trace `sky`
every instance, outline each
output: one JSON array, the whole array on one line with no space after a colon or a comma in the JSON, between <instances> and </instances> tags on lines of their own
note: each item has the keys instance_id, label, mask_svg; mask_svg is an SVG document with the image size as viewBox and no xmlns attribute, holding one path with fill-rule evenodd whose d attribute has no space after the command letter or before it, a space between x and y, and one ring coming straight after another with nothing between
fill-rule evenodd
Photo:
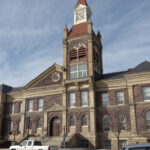
<instances>
[{"instance_id":1,"label":"sky","mask_svg":"<svg viewBox=\"0 0 150 150\"><path fill-rule=\"evenodd\" d=\"M2 83L16 87L25 85L45 70L55 63L63 66L63 48L62 43L64 27L67 23L69 30L73 24L73 10L78 0L0 0L0 85ZM129 68L133 68L145 60L150 61L150 0L86 0L91 8L93 14L92 19L94 32L100 30L102 37L103 51L104 73L116 72L121 71L128 70Z\"/></svg>"}]
</instances>

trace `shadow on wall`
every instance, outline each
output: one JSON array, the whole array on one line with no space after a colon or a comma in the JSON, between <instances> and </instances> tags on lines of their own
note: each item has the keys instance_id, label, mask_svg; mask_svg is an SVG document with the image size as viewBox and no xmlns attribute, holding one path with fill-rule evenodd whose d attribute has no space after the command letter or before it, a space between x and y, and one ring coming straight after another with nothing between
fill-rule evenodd
<instances>
[{"instance_id":1,"label":"shadow on wall","mask_svg":"<svg viewBox=\"0 0 150 150\"><path fill-rule=\"evenodd\" d=\"M75 133L70 139L66 141L66 147L69 148L94 148L94 145L88 140L90 139L88 139L79 133Z\"/></svg>"}]
</instances>

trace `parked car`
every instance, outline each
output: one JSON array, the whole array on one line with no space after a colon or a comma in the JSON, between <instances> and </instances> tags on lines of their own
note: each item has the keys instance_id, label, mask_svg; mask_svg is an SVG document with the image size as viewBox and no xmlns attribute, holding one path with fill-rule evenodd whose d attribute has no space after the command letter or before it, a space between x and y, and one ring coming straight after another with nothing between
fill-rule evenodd
<instances>
[{"instance_id":1,"label":"parked car","mask_svg":"<svg viewBox=\"0 0 150 150\"><path fill-rule=\"evenodd\" d=\"M150 143L146 143L148 144L140 144L128 145L123 147L122 150L150 150Z\"/></svg>"},{"instance_id":2,"label":"parked car","mask_svg":"<svg viewBox=\"0 0 150 150\"><path fill-rule=\"evenodd\" d=\"M10 146L9 150L58 150L58 147L56 146L42 146L42 145L41 141L30 140L26 140L22 142L18 145Z\"/></svg>"}]
</instances>

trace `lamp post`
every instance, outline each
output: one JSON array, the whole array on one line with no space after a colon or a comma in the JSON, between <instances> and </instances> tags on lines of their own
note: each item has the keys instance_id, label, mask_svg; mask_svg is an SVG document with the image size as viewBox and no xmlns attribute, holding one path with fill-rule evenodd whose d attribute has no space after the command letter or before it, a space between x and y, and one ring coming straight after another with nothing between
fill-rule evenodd
<instances>
[{"instance_id":1,"label":"lamp post","mask_svg":"<svg viewBox=\"0 0 150 150\"><path fill-rule=\"evenodd\" d=\"M65 140L67 135L66 132L66 127L64 126L63 130L64 128L64 133L63 144L64 149L66 146Z\"/></svg>"}]
</instances>

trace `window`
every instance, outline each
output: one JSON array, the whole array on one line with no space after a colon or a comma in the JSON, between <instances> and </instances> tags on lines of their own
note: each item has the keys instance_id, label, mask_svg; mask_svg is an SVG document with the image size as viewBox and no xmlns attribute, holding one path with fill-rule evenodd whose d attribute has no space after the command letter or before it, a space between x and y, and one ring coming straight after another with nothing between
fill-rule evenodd
<instances>
[{"instance_id":1,"label":"window","mask_svg":"<svg viewBox=\"0 0 150 150\"><path fill-rule=\"evenodd\" d=\"M33 111L33 100L29 100L28 112L29 111Z\"/></svg>"},{"instance_id":2,"label":"window","mask_svg":"<svg viewBox=\"0 0 150 150\"><path fill-rule=\"evenodd\" d=\"M104 106L108 106L109 104L109 98L108 93L103 93L102 96L102 105Z\"/></svg>"},{"instance_id":3,"label":"window","mask_svg":"<svg viewBox=\"0 0 150 150\"><path fill-rule=\"evenodd\" d=\"M124 92L117 92L117 104L120 104L118 105L123 104L124 104Z\"/></svg>"},{"instance_id":4,"label":"window","mask_svg":"<svg viewBox=\"0 0 150 150\"><path fill-rule=\"evenodd\" d=\"M16 105L12 104L11 109L11 114L14 114L14 106Z\"/></svg>"},{"instance_id":5,"label":"window","mask_svg":"<svg viewBox=\"0 0 150 150\"><path fill-rule=\"evenodd\" d=\"M127 145L127 141L125 140L120 140L119 142L119 146L121 150L123 147L123 146Z\"/></svg>"},{"instance_id":6,"label":"window","mask_svg":"<svg viewBox=\"0 0 150 150\"><path fill-rule=\"evenodd\" d=\"M74 107L75 105L75 93L70 93L70 107Z\"/></svg>"},{"instance_id":7,"label":"window","mask_svg":"<svg viewBox=\"0 0 150 150\"><path fill-rule=\"evenodd\" d=\"M39 141L34 141L34 146L42 146L42 143Z\"/></svg>"},{"instance_id":8,"label":"window","mask_svg":"<svg viewBox=\"0 0 150 150\"><path fill-rule=\"evenodd\" d=\"M81 105L83 106L87 106L88 104L88 95L87 91L83 91L85 92L81 92Z\"/></svg>"},{"instance_id":9,"label":"window","mask_svg":"<svg viewBox=\"0 0 150 150\"><path fill-rule=\"evenodd\" d=\"M43 118L41 118L37 120L37 128L42 128L43 126Z\"/></svg>"},{"instance_id":10,"label":"window","mask_svg":"<svg viewBox=\"0 0 150 150\"><path fill-rule=\"evenodd\" d=\"M107 132L110 131L110 117L107 115L106 114L103 118L103 130Z\"/></svg>"},{"instance_id":11,"label":"window","mask_svg":"<svg viewBox=\"0 0 150 150\"><path fill-rule=\"evenodd\" d=\"M104 148L107 149L111 149L111 141L110 140L106 140L104 143Z\"/></svg>"},{"instance_id":12,"label":"window","mask_svg":"<svg viewBox=\"0 0 150 150\"><path fill-rule=\"evenodd\" d=\"M87 116L83 116L82 121L82 126L88 126L88 117Z\"/></svg>"},{"instance_id":13,"label":"window","mask_svg":"<svg viewBox=\"0 0 150 150\"><path fill-rule=\"evenodd\" d=\"M75 126L75 117L73 115L70 119L70 126Z\"/></svg>"},{"instance_id":14,"label":"window","mask_svg":"<svg viewBox=\"0 0 150 150\"><path fill-rule=\"evenodd\" d=\"M150 111L146 112L146 123L147 129L150 129Z\"/></svg>"},{"instance_id":15,"label":"window","mask_svg":"<svg viewBox=\"0 0 150 150\"><path fill-rule=\"evenodd\" d=\"M13 122L11 120L9 130L9 134L11 135L13 131Z\"/></svg>"},{"instance_id":16,"label":"window","mask_svg":"<svg viewBox=\"0 0 150 150\"><path fill-rule=\"evenodd\" d=\"M18 134L22 133L21 132L21 121L19 121L18 124Z\"/></svg>"},{"instance_id":17,"label":"window","mask_svg":"<svg viewBox=\"0 0 150 150\"><path fill-rule=\"evenodd\" d=\"M88 76L87 75L87 68L86 64L80 64L78 68L79 69L78 72L79 70L78 76L79 78L84 77Z\"/></svg>"},{"instance_id":18,"label":"window","mask_svg":"<svg viewBox=\"0 0 150 150\"><path fill-rule=\"evenodd\" d=\"M144 100L150 100L150 87L144 87L143 90L143 94Z\"/></svg>"},{"instance_id":19,"label":"window","mask_svg":"<svg viewBox=\"0 0 150 150\"><path fill-rule=\"evenodd\" d=\"M20 102L19 105L19 113L23 112L22 111L22 102Z\"/></svg>"},{"instance_id":20,"label":"window","mask_svg":"<svg viewBox=\"0 0 150 150\"><path fill-rule=\"evenodd\" d=\"M20 143L21 146L26 146L27 142L26 140Z\"/></svg>"},{"instance_id":21,"label":"window","mask_svg":"<svg viewBox=\"0 0 150 150\"><path fill-rule=\"evenodd\" d=\"M71 66L70 69L70 79L74 79L77 78L78 74L77 67L77 65L73 66Z\"/></svg>"},{"instance_id":22,"label":"window","mask_svg":"<svg viewBox=\"0 0 150 150\"><path fill-rule=\"evenodd\" d=\"M28 141L28 146L32 146L32 141Z\"/></svg>"},{"instance_id":23,"label":"window","mask_svg":"<svg viewBox=\"0 0 150 150\"><path fill-rule=\"evenodd\" d=\"M120 129L120 130L124 130L122 131L126 130L126 118L124 114L120 114L118 117L118 121Z\"/></svg>"},{"instance_id":24,"label":"window","mask_svg":"<svg viewBox=\"0 0 150 150\"><path fill-rule=\"evenodd\" d=\"M43 110L43 99L39 99L38 102L38 109L39 111Z\"/></svg>"},{"instance_id":25,"label":"window","mask_svg":"<svg viewBox=\"0 0 150 150\"><path fill-rule=\"evenodd\" d=\"M71 66L70 69L70 79L80 78L88 76L87 75L87 65L85 64L79 64L77 65Z\"/></svg>"}]
</instances>

